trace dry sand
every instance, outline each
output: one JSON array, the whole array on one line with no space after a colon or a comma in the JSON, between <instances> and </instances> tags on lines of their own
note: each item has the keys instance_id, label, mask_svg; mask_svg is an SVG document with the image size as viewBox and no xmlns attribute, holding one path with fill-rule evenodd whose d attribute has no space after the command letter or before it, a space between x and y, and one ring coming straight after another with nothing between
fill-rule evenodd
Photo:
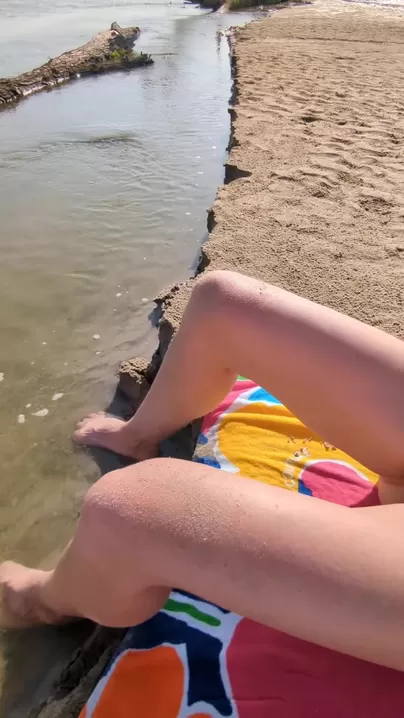
<instances>
[{"instance_id":1,"label":"dry sand","mask_svg":"<svg viewBox=\"0 0 404 718\"><path fill-rule=\"evenodd\" d=\"M328 4L277 12L271 20L252 24L240 34L234 51L238 100L234 130L237 146L232 149L229 162L252 175L220 189L214 209L217 226L205 250L211 266L235 268L262 278L404 337L404 93L404 12L389 12L336 3L334 13Z\"/></svg>"},{"instance_id":2,"label":"dry sand","mask_svg":"<svg viewBox=\"0 0 404 718\"><path fill-rule=\"evenodd\" d=\"M233 68L236 73L233 118L233 146L226 169L227 184L219 189L209 220L213 230L204 250L200 269L230 268L265 279L404 337L404 98L402 94L404 75L404 13L320 0L314 6L277 11L271 19L252 24L238 34L233 53ZM169 289L159 297L163 309L159 352L151 369L145 362L125 362L121 372L122 385L135 399L143 376L150 380L178 324L192 287L193 281ZM74 688L71 702L66 696L61 704L51 702L40 716L73 716L91 688L87 677Z\"/></svg>"},{"instance_id":3,"label":"dry sand","mask_svg":"<svg viewBox=\"0 0 404 718\"><path fill-rule=\"evenodd\" d=\"M233 145L226 168L227 183L219 189L210 216L211 235L204 247L201 267L234 269L266 280L404 337L404 11L374 8L329 0L320 0L311 6L285 9L238 32L233 50L235 81L233 120ZM160 350L164 351L180 319L193 282L172 288L160 296L163 312ZM137 366L126 363L122 373L124 378Z\"/></svg>"}]
</instances>

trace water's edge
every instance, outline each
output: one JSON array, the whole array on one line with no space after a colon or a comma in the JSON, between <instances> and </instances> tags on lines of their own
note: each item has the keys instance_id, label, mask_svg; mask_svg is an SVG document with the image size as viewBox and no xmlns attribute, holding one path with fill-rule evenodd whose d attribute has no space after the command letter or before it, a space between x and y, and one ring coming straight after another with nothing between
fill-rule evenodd
<instances>
[{"instance_id":1,"label":"water's edge","mask_svg":"<svg viewBox=\"0 0 404 718\"><path fill-rule=\"evenodd\" d=\"M97 626L81 647L76 650L61 673L48 698L39 706L33 707L27 718L76 718L97 683L125 633L127 629L114 629ZM193 283L208 267L209 261L202 245L199 259L192 277L186 282L173 284L156 297L155 301L160 313L157 348L150 362L137 358L123 363L120 371L118 389L134 407L147 391L157 372L173 335L179 326L169 309L180 301L182 306L186 305ZM231 91L228 109L231 121L227 150L228 156L224 166L224 185L237 178L237 168L228 161L230 152L236 141L234 135L234 122L236 115L234 107L237 103L237 68L233 49L237 31L234 27L227 35L231 76ZM198 421L181 432L171 443L171 451L191 460L198 431ZM213 204L207 215L208 243L210 234L215 224Z\"/></svg>"},{"instance_id":2,"label":"water's edge","mask_svg":"<svg viewBox=\"0 0 404 718\"><path fill-rule=\"evenodd\" d=\"M216 223L215 214L215 203L213 203L207 212L207 237L200 250L200 255L193 274L188 281L173 284L161 291L154 300L159 315L158 334L158 344L150 362L146 362L142 357L136 357L122 362L119 372L118 392L122 393L135 411L143 399L155 377L171 341L178 328L181 317L187 303L195 280L209 267L210 261L205 249ZM237 115L235 107L238 103L237 82L237 65L233 49L238 32L243 28L232 27L226 34L229 50L229 59L231 75L231 84L228 110L230 118L229 137L228 143L226 148L227 156L224 166L223 184L228 184L244 175L242 170L235 164L229 161L232 148L237 144L234 132L234 123ZM190 442L192 450L189 458L191 458L194 447L192 443L195 437L195 427L189 427L189 436L185 440L185 445ZM179 438L180 450L184 451L183 445L184 437L182 432Z\"/></svg>"}]
</instances>

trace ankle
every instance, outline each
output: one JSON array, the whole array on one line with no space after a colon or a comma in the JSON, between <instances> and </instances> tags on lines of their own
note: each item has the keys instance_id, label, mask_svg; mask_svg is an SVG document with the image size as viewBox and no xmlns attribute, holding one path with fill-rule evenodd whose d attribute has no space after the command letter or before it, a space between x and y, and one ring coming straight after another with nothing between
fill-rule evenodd
<instances>
[{"instance_id":1,"label":"ankle","mask_svg":"<svg viewBox=\"0 0 404 718\"><path fill-rule=\"evenodd\" d=\"M136 457L138 461L144 461L155 458L159 455L159 441L153 442L149 440L144 440L137 443L136 446Z\"/></svg>"},{"instance_id":2,"label":"ankle","mask_svg":"<svg viewBox=\"0 0 404 718\"><path fill-rule=\"evenodd\" d=\"M35 586L33 595L41 618L41 622L51 624L60 622L69 617L78 617L78 613L71 608L66 602L66 596L60 596L58 591L55 589L53 576L55 571L47 571L40 581Z\"/></svg>"},{"instance_id":3,"label":"ankle","mask_svg":"<svg viewBox=\"0 0 404 718\"><path fill-rule=\"evenodd\" d=\"M161 439L152 431L148 432L144 425L141 426L136 414L130 421L125 424L124 432L126 433L126 438L132 449L134 454L139 461L141 461L157 457L159 453L159 447Z\"/></svg>"}]
</instances>

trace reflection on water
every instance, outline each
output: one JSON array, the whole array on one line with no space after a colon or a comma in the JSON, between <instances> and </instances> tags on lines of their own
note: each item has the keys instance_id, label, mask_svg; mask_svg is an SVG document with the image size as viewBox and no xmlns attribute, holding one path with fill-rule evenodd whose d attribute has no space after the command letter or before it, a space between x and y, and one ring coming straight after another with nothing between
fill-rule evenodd
<instances>
[{"instance_id":1,"label":"reflection on water","mask_svg":"<svg viewBox=\"0 0 404 718\"><path fill-rule=\"evenodd\" d=\"M216 30L235 22L235 17L208 15L192 6L154 2L143 4L122 0L113 6L106 0L3 0L0 33L0 76L17 74L81 43L116 20L122 25L140 25L143 31L138 47L154 54L155 65L127 73L82 80L48 94L37 95L0 114L0 333L0 453L2 457L2 479L0 483L0 555L36 564L68 540L86 485L96 477L96 468L85 456L73 453L69 438L76 419L87 412L105 406L113 393L115 368L121 360L137 353L148 355L153 351L157 338L148 319L154 297L166 284L189 277L206 233L206 212L222 179L229 124L227 102L231 91L227 44L216 45ZM3 698L0 715L22 715L20 708L10 709L19 684L29 670L31 693L54 654L55 638L43 638L35 657L3 638Z\"/></svg>"}]
</instances>

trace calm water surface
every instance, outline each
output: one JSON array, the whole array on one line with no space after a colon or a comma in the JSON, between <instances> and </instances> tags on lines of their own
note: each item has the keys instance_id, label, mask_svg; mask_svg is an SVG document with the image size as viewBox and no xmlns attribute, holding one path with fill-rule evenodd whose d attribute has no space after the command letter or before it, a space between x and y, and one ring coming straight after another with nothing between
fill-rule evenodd
<instances>
[{"instance_id":1,"label":"calm water surface","mask_svg":"<svg viewBox=\"0 0 404 718\"><path fill-rule=\"evenodd\" d=\"M227 42L217 43L216 30L252 18L203 14L197 7L173 3L90 0L2 0L0 30L0 76L12 76L84 42L114 21L142 27L138 48L153 53L155 65L132 72L82 80L48 94L39 94L0 115L0 452L3 461L0 488L0 558L10 557L33 564L44 561L69 538L85 490L99 473L89 458L72 450L70 436L76 420L90 410L103 408L112 396L115 384L114 372L120 361L136 354L151 355L157 340L149 319L153 297L168 283L190 276L206 233L206 212L222 179L229 125L227 106L231 89ZM50 634L24 651L17 639L2 638L1 678L4 683L0 715L26 715L16 699L24 687L26 697L40 687L44 666L55 665L55 647L70 646L68 638ZM47 416L34 416L46 408Z\"/></svg>"}]
</instances>

